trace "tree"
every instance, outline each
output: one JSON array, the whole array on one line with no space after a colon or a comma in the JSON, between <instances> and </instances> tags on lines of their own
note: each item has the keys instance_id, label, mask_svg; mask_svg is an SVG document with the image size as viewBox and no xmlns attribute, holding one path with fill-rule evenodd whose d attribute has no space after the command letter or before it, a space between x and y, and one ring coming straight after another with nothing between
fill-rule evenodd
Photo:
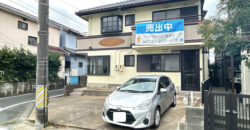
<instances>
[{"instance_id":1,"label":"tree","mask_svg":"<svg viewBox=\"0 0 250 130\"><path fill-rule=\"evenodd\" d=\"M48 59L49 63L49 80L52 81L53 81L59 78L58 76L58 72L60 71L61 64L62 66L60 59L60 54L52 52L50 52L49 55L49 61Z\"/></svg>"},{"instance_id":2,"label":"tree","mask_svg":"<svg viewBox=\"0 0 250 130\"><path fill-rule=\"evenodd\" d=\"M204 39L204 41L209 48L215 48L215 52L218 53L225 52L225 54L229 56L233 56L239 52L248 51L249 53L250 48L250 44L249 39L246 39L242 36L246 35L245 36L249 37L250 25L249 23L250 19L250 4L249 0L220 0L219 4L217 6L218 11L217 15L208 20L205 20L200 26L198 30L198 33L200 33ZM240 58L245 61L246 64L250 69L250 65L249 54L245 54Z\"/></svg>"}]
</instances>

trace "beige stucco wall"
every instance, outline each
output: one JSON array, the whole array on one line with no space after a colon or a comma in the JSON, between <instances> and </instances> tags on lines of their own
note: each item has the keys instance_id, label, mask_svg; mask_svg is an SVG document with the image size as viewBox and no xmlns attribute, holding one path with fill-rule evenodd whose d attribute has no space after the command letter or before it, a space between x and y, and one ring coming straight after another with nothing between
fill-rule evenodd
<instances>
[{"instance_id":1,"label":"beige stucco wall","mask_svg":"<svg viewBox=\"0 0 250 130\"><path fill-rule=\"evenodd\" d=\"M5 45L10 47L13 48L13 47L18 48L22 47L29 50L30 51L35 54L36 54L37 51L36 46L34 46L28 45L28 36L38 37L37 36L38 27L36 22L28 20L24 21L22 17L15 15L0 9L0 47ZM60 46L60 30L53 28L50 27L49 30L49 45L55 46L58 47ZM23 30L18 28L18 21L21 21L28 23L28 30Z\"/></svg>"},{"instance_id":2,"label":"beige stucco wall","mask_svg":"<svg viewBox=\"0 0 250 130\"><path fill-rule=\"evenodd\" d=\"M89 30L88 34L91 35L99 35L101 34L100 30L101 26L101 17L111 15L123 15L123 32L131 32L131 26L125 26L125 15L130 14L135 14L135 21L137 22L141 21L152 20L152 12L155 11L164 10L168 10L178 8L193 6L199 6L199 15L201 14L200 7L200 0L191 0L187 1L171 3L157 5L149 6L134 8L123 11L115 11L111 12L99 13L87 16L83 16L87 18L88 18L89 27L88 30Z\"/></svg>"},{"instance_id":3,"label":"beige stucco wall","mask_svg":"<svg viewBox=\"0 0 250 130\"><path fill-rule=\"evenodd\" d=\"M93 49L100 48L112 48L109 46L104 46L99 44L101 40L108 38L119 38L124 40L125 41L124 43L114 47L130 47L131 45L131 44L135 43L135 30L131 31L131 26L130 28L130 32L132 31L133 33L133 35L123 36L104 37L98 38L80 39L77 40L77 49L89 49L89 47L92 47ZM202 39L201 35L197 35L198 25L185 25L184 30L184 32L185 40L189 40Z\"/></svg>"},{"instance_id":4,"label":"beige stucco wall","mask_svg":"<svg viewBox=\"0 0 250 130\"><path fill-rule=\"evenodd\" d=\"M241 81L242 85L242 94L248 94L249 96L250 92L250 69L245 65L244 60L241 64L241 75L242 83ZM248 54L245 52L243 52L243 54Z\"/></svg>"},{"instance_id":5,"label":"beige stucco wall","mask_svg":"<svg viewBox=\"0 0 250 130\"><path fill-rule=\"evenodd\" d=\"M61 65L60 70L58 73L58 75L60 78L64 78L65 66L65 56L62 56L61 54L60 59L62 67Z\"/></svg>"},{"instance_id":6,"label":"beige stucco wall","mask_svg":"<svg viewBox=\"0 0 250 130\"><path fill-rule=\"evenodd\" d=\"M181 82L181 72L137 72L137 55L142 54L164 54L168 53L168 54L172 52L172 50L168 50L168 52L164 52L161 48L158 49L154 49L150 50L144 49L146 50L125 49L121 50L112 50L92 51L81 51L78 53L87 53L89 57L90 56L105 56L109 55L110 57L110 75L104 76L106 75L88 75L88 84L95 85L96 83L97 87L99 83L99 85L112 84L121 84L133 77L139 75L165 75L171 78L178 90L179 91L180 90ZM125 67L124 64L124 55L135 55L135 66L133 67ZM183 49L200 49L202 53L202 49L198 47L192 47L188 46L186 47L180 47ZM115 68L116 65L122 65L122 71L117 71ZM200 67L201 69L203 64L202 59L201 59L200 60ZM200 73L200 78L202 82L202 70ZM200 58L203 58L202 57L200 54Z\"/></svg>"},{"instance_id":7,"label":"beige stucco wall","mask_svg":"<svg viewBox=\"0 0 250 130\"><path fill-rule=\"evenodd\" d=\"M98 48L110 48L110 46L104 46L99 44L101 40L108 38L113 38L115 37L104 37L102 38L98 38L82 39L78 39L77 42L77 49L89 49L89 47L92 47L93 49ZM132 42L132 38L130 34L129 36L116 36L115 38L119 38L124 40L124 43L121 44L114 47L130 47Z\"/></svg>"}]
</instances>

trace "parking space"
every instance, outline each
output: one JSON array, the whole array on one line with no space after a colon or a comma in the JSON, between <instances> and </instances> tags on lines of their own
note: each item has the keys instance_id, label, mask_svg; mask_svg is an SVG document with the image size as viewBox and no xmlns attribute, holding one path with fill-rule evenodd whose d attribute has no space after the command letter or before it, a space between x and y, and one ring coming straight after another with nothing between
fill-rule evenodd
<instances>
[{"instance_id":1,"label":"parking space","mask_svg":"<svg viewBox=\"0 0 250 130\"><path fill-rule=\"evenodd\" d=\"M106 97L94 96L70 96L68 97L62 97L51 100L49 106L49 121L56 124L79 127L79 128L98 129L117 130L130 129L128 128L114 125L107 123L102 120L102 110L105 98ZM164 113L162 117L160 127L157 129L164 130L176 130L177 126L177 124L182 118L185 114L185 105L181 102L183 101L178 100L177 102L177 106L174 108L170 108ZM31 115L30 119L34 119L34 111L32 115Z\"/></svg>"}]
</instances>

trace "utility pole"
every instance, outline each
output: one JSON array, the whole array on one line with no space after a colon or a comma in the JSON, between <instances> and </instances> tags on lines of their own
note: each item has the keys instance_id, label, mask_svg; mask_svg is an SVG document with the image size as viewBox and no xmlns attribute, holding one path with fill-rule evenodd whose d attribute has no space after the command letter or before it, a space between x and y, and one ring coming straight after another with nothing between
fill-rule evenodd
<instances>
[{"instance_id":1,"label":"utility pole","mask_svg":"<svg viewBox=\"0 0 250 130\"><path fill-rule=\"evenodd\" d=\"M238 93L235 91L234 78L234 57L232 54L231 59L231 77L232 91L234 93Z\"/></svg>"},{"instance_id":2,"label":"utility pole","mask_svg":"<svg viewBox=\"0 0 250 130\"><path fill-rule=\"evenodd\" d=\"M234 54L232 54L231 57L231 73L230 71L231 75L231 81L232 93L236 92L235 91L234 78ZM231 19L231 13L229 9L227 9L228 20L230 21Z\"/></svg>"},{"instance_id":3,"label":"utility pole","mask_svg":"<svg viewBox=\"0 0 250 130\"><path fill-rule=\"evenodd\" d=\"M48 12L49 6L49 0L39 0L38 3L38 40L37 55L37 59L36 78L36 100L35 104L36 109L36 113L35 125L38 130L45 128L48 122L48 107L47 103L48 97L48 22L49 10Z\"/></svg>"}]
</instances>

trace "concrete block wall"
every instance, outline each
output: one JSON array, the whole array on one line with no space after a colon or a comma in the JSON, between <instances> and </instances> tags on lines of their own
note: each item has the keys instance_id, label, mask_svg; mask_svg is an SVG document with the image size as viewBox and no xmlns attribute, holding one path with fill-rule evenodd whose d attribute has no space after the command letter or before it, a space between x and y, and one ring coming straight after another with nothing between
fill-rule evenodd
<instances>
[{"instance_id":1,"label":"concrete block wall","mask_svg":"<svg viewBox=\"0 0 250 130\"><path fill-rule=\"evenodd\" d=\"M35 92L36 88L36 84L35 80L31 80L33 81L19 82L5 82L1 84L0 85L0 97L4 97L18 95L25 93L31 93ZM60 80L50 83L49 84L49 90L54 89L59 89L64 87L64 80Z\"/></svg>"},{"instance_id":2,"label":"concrete block wall","mask_svg":"<svg viewBox=\"0 0 250 130\"><path fill-rule=\"evenodd\" d=\"M204 130L204 108L202 107L191 107L187 106L186 108L186 112L185 119L183 122L179 123L179 130Z\"/></svg>"},{"instance_id":3,"label":"concrete block wall","mask_svg":"<svg viewBox=\"0 0 250 130\"><path fill-rule=\"evenodd\" d=\"M87 83L87 76L79 76L79 83L81 87L86 87Z\"/></svg>"}]
</instances>

